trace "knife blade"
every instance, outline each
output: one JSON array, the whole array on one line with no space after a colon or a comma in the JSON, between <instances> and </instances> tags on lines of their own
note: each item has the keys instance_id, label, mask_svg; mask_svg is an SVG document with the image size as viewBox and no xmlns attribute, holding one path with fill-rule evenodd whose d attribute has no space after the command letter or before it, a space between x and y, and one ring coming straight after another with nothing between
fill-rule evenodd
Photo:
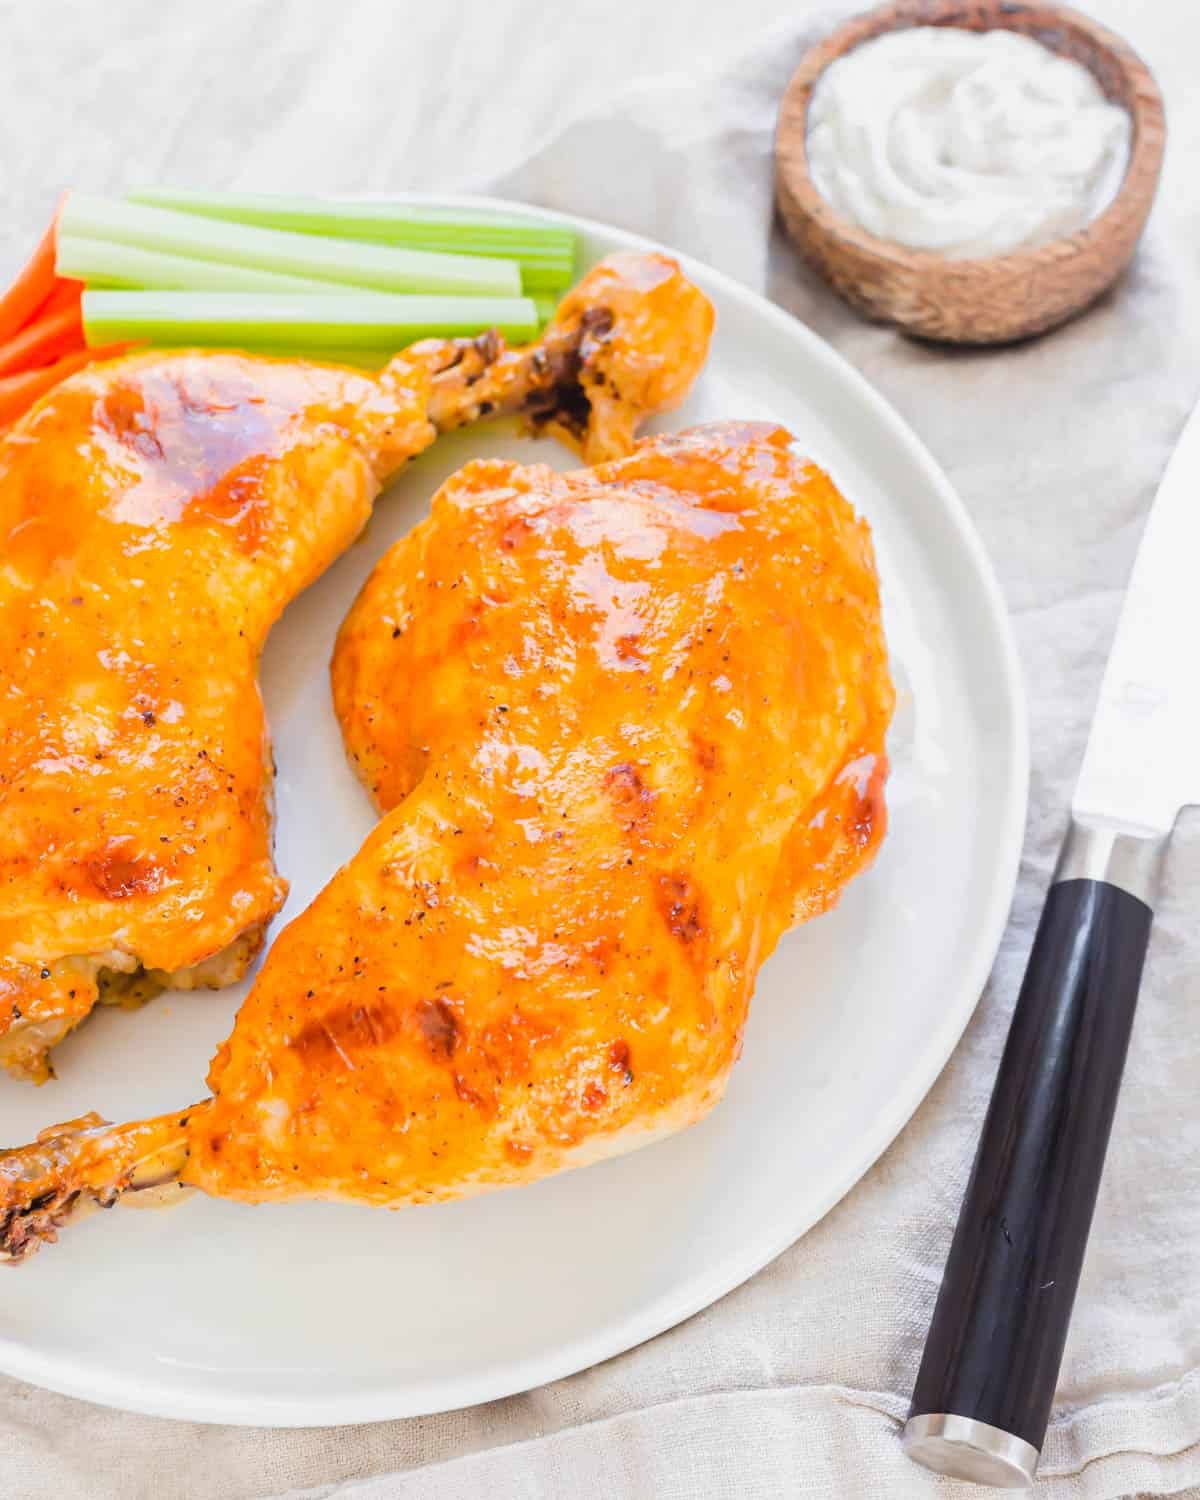
<instances>
[{"instance_id":1,"label":"knife blade","mask_svg":"<svg viewBox=\"0 0 1200 1500\"><path fill-rule=\"evenodd\" d=\"M1132 1026L1164 853L1179 810L1200 800L1200 675L1193 662L1193 642L1200 638L1200 589L1194 575L1200 536L1200 406L1189 418L1166 467L1143 534L1103 680L1059 860L1037 929L933 1314L903 1436L906 1453L929 1469L1001 1488L1026 1488L1036 1473L1091 1224Z\"/></svg>"},{"instance_id":2,"label":"knife blade","mask_svg":"<svg viewBox=\"0 0 1200 1500\"><path fill-rule=\"evenodd\" d=\"M1200 672L1196 671L1195 643L1200 640L1200 590L1195 569L1200 552L1200 405L1191 414L1165 469L1141 541L1106 668L1072 807L1075 817L1106 822L1130 832L1168 833L1183 806L1200 801Z\"/></svg>"}]
</instances>

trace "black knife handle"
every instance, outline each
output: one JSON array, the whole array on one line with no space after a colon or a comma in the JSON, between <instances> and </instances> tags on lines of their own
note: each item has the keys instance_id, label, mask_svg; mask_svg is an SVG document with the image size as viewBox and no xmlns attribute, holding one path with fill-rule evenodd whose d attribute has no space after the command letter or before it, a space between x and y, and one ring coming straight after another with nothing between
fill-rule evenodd
<instances>
[{"instance_id":1,"label":"black knife handle","mask_svg":"<svg viewBox=\"0 0 1200 1500\"><path fill-rule=\"evenodd\" d=\"M1131 840L1128 835L1101 835L1073 826L1040 920L956 1229L914 1391L904 1444L911 1457L937 1470L1009 1488L1030 1484L1046 1429L1107 1149L1151 926L1154 888L1165 840Z\"/></svg>"}]
</instances>

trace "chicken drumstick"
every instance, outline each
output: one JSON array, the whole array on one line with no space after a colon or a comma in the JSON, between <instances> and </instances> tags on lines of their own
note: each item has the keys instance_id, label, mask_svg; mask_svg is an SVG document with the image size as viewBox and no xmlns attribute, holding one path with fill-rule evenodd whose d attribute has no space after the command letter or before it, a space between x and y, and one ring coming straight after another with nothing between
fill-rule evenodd
<instances>
[{"instance_id":1,"label":"chicken drumstick","mask_svg":"<svg viewBox=\"0 0 1200 1500\"><path fill-rule=\"evenodd\" d=\"M725 424L641 442L629 458L569 474L499 462L473 462L441 488L428 519L384 556L343 626L334 661L335 695L351 755L385 814L360 851L277 939L208 1075L213 1098L177 1115L115 1128L89 1118L50 1130L38 1144L0 1155L0 1251L16 1259L49 1237L76 1206L166 1179L252 1203L315 1196L393 1206L463 1197L630 1150L698 1120L719 1098L737 1054L757 970L790 924L824 910L873 855L884 829L885 737L892 701L870 536L826 475L795 455L788 433L764 424Z\"/></svg>"},{"instance_id":2,"label":"chicken drumstick","mask_svg":"<svg viewBox=\"0 0 1200 1500\"><path fill-rule=\"evenodd\" d=\"M703 364L712 324L712 307L670 260L649 254L616 256L596 267L564 301L541 343L509 352L497 336L416 344L375 377L330 366L201 351L132 357L83 373L59 386L0 443L0 1063L17 1076L49 1077L48 1051L102 999L128 1002L164 986L186 989L232 983L245 973L287 891L271 860L273 759L255 674L265 636L289 600L329 566L363 528L382 483L444 430L492 413L522 411L577 443L588 460L627 452L638 421L681 400Z\"/></svg>"}]
</instances>

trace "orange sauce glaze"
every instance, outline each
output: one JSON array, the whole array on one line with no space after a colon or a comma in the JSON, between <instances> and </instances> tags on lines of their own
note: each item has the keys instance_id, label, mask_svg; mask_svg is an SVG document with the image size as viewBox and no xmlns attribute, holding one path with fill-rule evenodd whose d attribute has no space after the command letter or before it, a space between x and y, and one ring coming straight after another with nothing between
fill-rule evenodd
<instances>
[{"instance_id":1,"label":"orange sauce glaze","mask_svg":"<svg viewBox=\"0 0 1200 1500\"><path fill-rule=\"evenodd\" d=\"M289 599L348 545L365 522L382 473L431 439L419 385L409 394L347 370L230 355L182 353L136 357L83 373L60 386L0 443L0 1029L46 1015L79 1019L96 999L95 981L76 956L116 954L116 963L170 972L205 960L269 920L286 893L271 858L272 760L255 674L266 632Z\"/></svg>"},{"instance_id":2,"label":"orange sauce glaze","mask_svg":"<svg viewBox=\"0 0 1200 1500\"><path fill-rule=\"evenodd\" d=\"M353 763L385 815L360 852L278 939L209 1076L216 1102L198 1118L186 1178L215 1193L252 1200L328 1195L391 1204L451 1197L529 1178L630 1147L700 1117L719 1096L738 1051L757 970L788 926L826 909L873 854L884 831L885 736L893 704L869 532L824 473L796 455L788 433L765 424L729 423L642 443L631 458L568 475L500 462L471 463L440 490L427 520L382 559L342 628L333 663L334 698Z\"/></svg>"}]
</instances>

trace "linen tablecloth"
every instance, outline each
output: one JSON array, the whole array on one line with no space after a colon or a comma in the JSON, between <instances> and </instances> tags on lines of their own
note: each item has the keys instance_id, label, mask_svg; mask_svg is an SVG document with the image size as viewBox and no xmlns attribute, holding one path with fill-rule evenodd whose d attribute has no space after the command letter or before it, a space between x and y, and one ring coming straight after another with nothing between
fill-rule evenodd
<instances>
[{"instance_id":1,"label":"linen tablecloth","mask_svg":"<svg viewBox=\"0 0 1200 1500\"><path fill-rule=\"evenodd\" d=\"M1028 839L1011 923L989 988L951 1063L897 1143L828 1218L745 1287L651 1344L553 1386L467 1412L353 1428L278 1432L199 1426L121 1414L0 1379L0 1495L5 1500L244 1500L298 1494L367 1500L611 1496L966 1500L983 1492L924 1475L901 1457L898 1432L1139 531L1165 457L1200 389L1200 194L1195 167L1200 139L1200 12L1171 0L1092 0L1091 12L1126 35L1156 71L1167 98L1170 141L1160 198L1132 272L1087 316L1037 343L970 354L925 347L861 321L801 267L771 221L771 144L777 97L807 42L841 14L804 3L583 0L554 8L536 0L440 0L440 4L219 0L181 7L154 0L0 5L0 272L16 267L65 185L104 191L142 183L285 190L487 189L609 220L679 246L768 293L832 342L900 409L948 471L980 529L1010 605L1030 692L1034 765ZM1105 1500L1142 1493L1200 1492L1200 842L1191 819L1177 833L1101 1198L1042 1467L1045 1500ZM20 1297L20 1274L2 1277L0 1299Z\"/></svg>"}]
</instances>

